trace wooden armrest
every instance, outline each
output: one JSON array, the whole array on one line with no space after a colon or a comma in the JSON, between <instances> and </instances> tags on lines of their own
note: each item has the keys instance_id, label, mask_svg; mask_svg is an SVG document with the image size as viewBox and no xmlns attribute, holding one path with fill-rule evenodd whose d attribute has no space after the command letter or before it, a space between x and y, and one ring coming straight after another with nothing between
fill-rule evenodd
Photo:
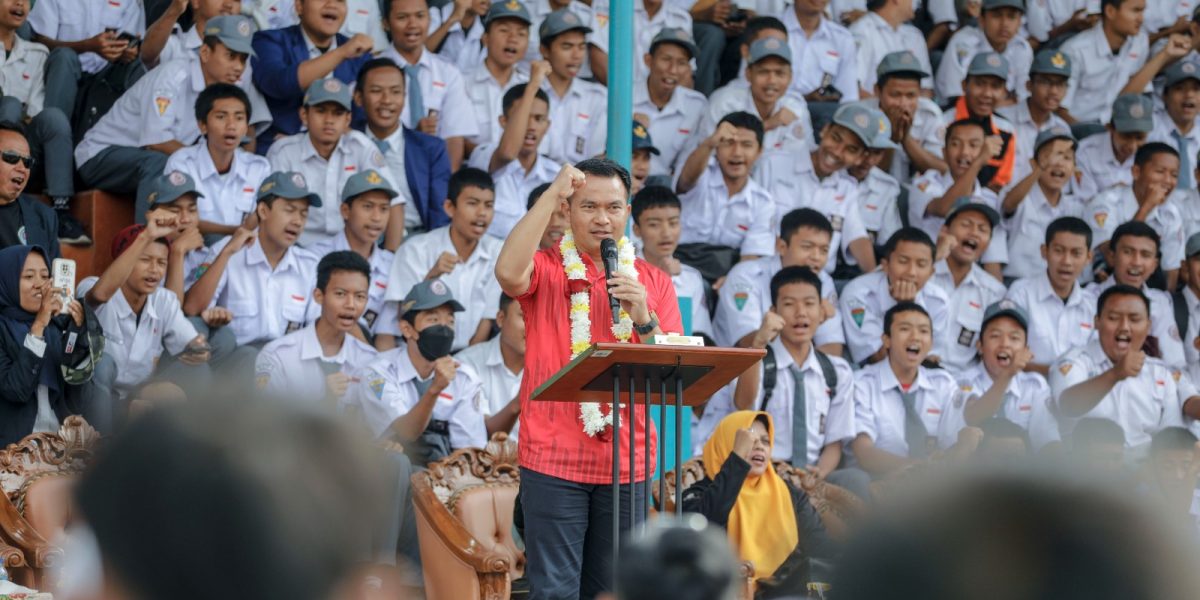
<instances>
[{"instance_id":1,"label":"wooden armrest","mask_svg":"<svg viewBox=\"0 0 1200 600\"><path fill-rule=\"evenodd\" d=\"M62 555L62 550L46 541L24 518L11 503L8 498L0 494L0 528L4 533L5 539L13 544L23 555L28 564L35 568L45 568L55 566Z\"/></svg>"},{"instance_id":2,"label":"wooden armrest","mask_svg":"<svg viewBox=\"0 0 1200 600\"><path fill-rule=\"evenodd\" d=\"M479 573L492 573L508 575L512 567L509 557L495 551L483 548L452 513L438 500L431 486L427 472L419 472L412 475L411 480L414 506L428 521L432 530L437 534L442 544L458 558L469 565Z\"/></svg>"}]
</instances>

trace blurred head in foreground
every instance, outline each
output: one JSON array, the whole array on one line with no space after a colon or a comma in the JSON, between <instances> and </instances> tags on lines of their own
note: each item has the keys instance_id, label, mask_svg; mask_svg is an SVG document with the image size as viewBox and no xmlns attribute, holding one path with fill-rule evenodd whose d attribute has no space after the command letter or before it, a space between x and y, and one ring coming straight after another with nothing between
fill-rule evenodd
<instances>
[{"instance_id":1,"label":"blurred head in foreground","mask_svg":"<svg viewBox=\"0 0 1200 600\"><path fill-rule=\"evenodd\" d=\"M882 519L863 530L849 547L832 586L840 600L1183 600L1195 599L1200 592L1189 566L1194 565L1195 551L1144 507L1132 504L1136 496L1115 496L1103 488L1061 482L1061 477L1036 478L1016 476L992 475L959 480L951 486L931 485L904 506L881 512Z\"/></svg>"},{"instance_id":2,"label":"blurred head in foreground","mask_svg":"<svg viewBox=\"0 0 1200 600\"><path fill-rule=\"evenodd\" d=\"M137 418L123 434L113 439L79 485L77 503L94 538L104 585L84 597L108 600L197 600L211 598L325 600L369 544L369 523L360 516L374 512L371 466L366 453L338 424L316 413L261 401L244 401L234 405L177 405L152 410Z\"/></svg>"},{"instance_id":3,"label":"blurred head in foreground","mask_svg":"<svg viewBox=\"0 0 1200 600\"><path fill-rule=\"evenodd\" d=\"M623 547L618 567L616 599L621 600L733 600L737 597L738 567L726 536L719 528L708 525L704 517L696 514L686 514L682 518L666 517L650 521L646 535Z\"/></svg>"}]
</instances>

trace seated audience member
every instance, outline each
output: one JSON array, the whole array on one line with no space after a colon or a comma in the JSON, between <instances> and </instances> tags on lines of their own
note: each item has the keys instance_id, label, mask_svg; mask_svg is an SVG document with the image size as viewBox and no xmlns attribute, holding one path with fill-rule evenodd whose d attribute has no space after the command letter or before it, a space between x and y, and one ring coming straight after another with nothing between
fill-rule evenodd
<instances>
[{"instance_id":1,"label":"seated audience member","mask_svg":"<svg viewBox=\"0 0 1200 600\"><path fill-rule=\"evenodd\" d=\"M912 60L906 64L911 72L920 75L916 79L919 96L923 90L932 96L934 80L931 76L933 70L927 48L925 35L910 22L915 17L915 6L901 0L883 0L871 2L871 9L849 25L848 29L855 39L857 46L857 69L861 95L865 97L871 96L871 91L876 90L875 95L879 96L878 89L884 88L884 71L881 67L889 61L888 57L900 53L908 54Z\"/></svg>"},{"instance_id":2,"label":"seated audience member","mask_svg":"<svg viewBox=\"0 0 1200 600\"><path fill-rule=\"evenodd\" d=\"M660 153L650 136L649 132L643 124L635 120L632 125L632 138L630 171L631 181L631 196L638 193L645 186L650 173L651 157ZM665 177L661 179L670 179Z\"/></svg>"},{"instance_id":3,"label":"seated audience member","mask_svg":"<svg viewBox=\"0 0 1200 600\"><path fill-rule=\"evenodd\" d=\"M794 74L791 52L786 40L775 37L763 37L749 44L745 74L746 83L736 80L717 90L710 97L707 112L696 133L698 141L712 135L726 115L736 112L748 112L762 121L765 134L762 150L800 151L804 146L815 147L814 131L807 104L801 97L787 93Z\"/></svg>"},{"instance_id":4,"label":"seated audience member","mask_svg":"<svg viewBox=\"0 0 1200 600\"><path fill-rule=\"evenodd\" d=\"M1119 476L1126 467L1126 440L1124 431L1120 425L1110 419L1095 417L1088 417L1079 420L1070 433L1071 449L1070 457L1074 463L1088 468L1100 475Z\"/></svg>"},{"instance_id":5,"label":"seated audience member","mask_svg":"<svg viewBox=\"0 0 1200 600\"><path fill-rule=\"evenodd\" d=\"M485 18L492 4L487 0L472 0L472 2L448 3L440 7L430 5L430 31L425 43L425 47L450 61L464 76L479 66L485 58L487 54L482 38L485 31ZM385 42L384 51L389 46Z\"/></svg>"},{"instance_id":6,"label":"seated audience member","mask_svg":"<svg viewBox=\"0 0 1200 600\"><path fill-rule=\"evenodd\" d=\"M674 258L681 231L681 204L678 198L669 188L658 185L646 187L635 193L631 202L632 231L642 242L642 255L645 260L670 275L677 295L681 302L686 298L691 307L691 335L715 333L707 301L708 288L700 272Z\"/></svg>"},{"instance_id":7,"label":"seated audience member","mask_svg":"<svg viewBox=\"0 0 1200 600\"><path fill-rule=\"evenodd\" d=\"M1047 49L1039 52L1035 57L1022 93L1023 98L1014 105L1000 108L996 112L1013 124L1017 140L1013 182L1018 182L1030 173L1030 162L1037 154L1036 143L1044 132L1059 129L1069 130L1069 124L1056 113L1060 108L1071 73L1071 66L1068 56L1055 49Z\"/></svg>"},{"instance_id":8,"label":"seated audience member","mask_svg":"<svg viewBox=\"0 0 1200 600\"><path fill-rule=\"evenodd\" d=\"M737 76L723 82L723 87L731 87L736 86L744 88L749 85L745 73L749 62L750 48L754 43L762 39L773 38L778 40L786 45L788 37L788 28L778 17L766 15L758 16L748 16L740 33L735 33L737 44L737 50L740 62ZM697 73L697 78L701 78L701 74ZM729 70L724 65L722 70ZM711 90L706 95L712 96ZM788 57L790 61L790 51Z\"/></svg>"},{"instance_id":9,"label":"seated audience member","mask_svg":"<svg viewBox=\"0 0 1200 600\"><path fill-rule=\"evenodd\" d=\"M165 64L142 77L119 98L112 107L83 137L74 152L79 177L85 185L120 194L138 194L139 200L144 200L146 183L162 174L169 156L196 141L201 134L194 111L198 94L208 86L217 83L236 84L244 71L248 57L252 52L249 33L240 31L231 24L206 37L197 61L183 59ZM144 218L145 206L140 204L134 208L137 219Z\"/></svg>"},{"instance_id":10,"label":"seated audience member","mask_svg":"<svg viewBox=\"0 0 1200 600\"><path fill-rule=\"evenodd\" d=\"M960 374L958 378L960 389L967 397L962 409L965 423L969 426L983 427L987 441L986 422L999 418L1014 424L1027 435L1033 451L1039 451L1060 441L1059 428L1054 414L1050 387L1042 375L1026 371L1026 367L1034 357L1026 343L1029 323L1025 311L1011 301L1000 301L988 306L977 345L981 360Z\"/></svg>"},{"instance_id":11,"label":"seated audience member","mask_svg":"<svg viewBox=\"0 0 1200 600\"><path fill-rule=\"evenodd\" d=\"M598 600L735 600L745 579L736 571L737 563L730 548L730 541L724 531L709 525L707 520L695 514L681 519L658 519L649 522L647 532L624 545L616 569L616 596L601 594Z\"/></svg>"},{"instance_id":12,"label":"seated audience member","mask_svg":"<svg viewBox=\"0 0 1200 600\"><path fill-rule=\"evenodd\" d=\"M922 95L922 81L931 81L927 64L921 62L912 51L898 50L885 55L871 71L875 73L874 98L865 101L867 106L877 107L889 118L893 140L900 148L891 154L890 167L885 169L902 184L910 182L912 172L920 173L932 169L945 172L947 166L940 152L933 152L926 148L941 143L942 111L934 101ZM860 47L860 59L864 53L864 48Z\"/></svg>"},{"instance_id":13,"label":"seated audience member","mask_svg":"<svg viewBox=\"0 0 1200 600\"><path fill-rule=\"evenodd\" d=\"M320 197L310 192L302 175L294 172L276 172L267 177L259 189L256 210L258 229L253 231L242 228L209 248L200 267L196 271L199 275L186 292L183 304L185 313L194 316L213 306L224 307L232 313L231 327L239 346L254 345L260 348L265 343L304 327L319 316L319 310L310 300L316 277L317 256L295 244L304 228L310 206L319 209L322 204Z\"/></svg>"},{"instance_id":14,"label":"seated audience member","mask_svg":"<svg viewBox=\"0 0 1200 600\"><path fill-rule=\"evenodd\" d=\"M1166 516L1174 523L1187 525L1193 528L1200 526L1200 515L1195 504L1200 495L1200 443L1194 433L1182 427L1168 427L1155 434L1151 439L1148 485L1150 494L1162 503L1163 507L1170 511Z\"/></svg>"},{"instance_id":15,"label":"seated audience member","mask_svg":"<svg viewBox=\"0 0 1200 600\"><path fill-rule=\"evenodd\" d=\"M425 48L430 30L429 4L424 0L384 0L384 28L391 37L392 45L379 56L393 60L405 73L406 90L402 120L405 126L445 140L451 169L456 171L463 161L465 154L465 138L479 134L476 121L468 116L474 108L465 90L462 73L450 60Z\"/></svg>"},{"instance_id":16,"label":"seated audience member","mask_svg":"<svg viewBox=\"0 0 1200 600\"><path fill-rule=\"evenodd\" d=\"M251 109L246 93L234 85L219 83L205 88L196 99L195 116L202 138L192 145L178 150L165 163L166 172L180 171L187 174L196 182L201 199L198 203L200 232L214 241L225 235L230 235L244 224L253 230L254 197L260 183L271 171L269 160L239 148L248 131Z\"/></svg>"},{"instance_id":17,"label":"seated audience member","mask_svg":"<svg viewBox=\"0 0 1200 600\"><path fill-rule=\"evenodd\" d=\"M1085 201L1072 192L1076 169L1076 142L1068 128L1056 127L1039 132L1034 146L1031 172L1007 192L1001 206L1008 232L1008 261L1003 270L1005 278L1017 278L1035 276L1046 269L1046 261L1037 250L1050 223L1064 216L1079 217L1084 213Z\"/></svg>"},{"instance_id":18,"label":"seated audience member","mask_svg":"<svg viewBox=\"0 0 1200 600\"><path fill-rule=\"evenodd\" d=\"M533 64L530 85L537 79L542 82L538 85L549 97L549 130L545 138L544 151L555 162L573 163L604 153L607 131L607 90L603 85L582 79L578 70L587 50L587 36L593 29L568 7L555 11L546 16L539 26L539 43L542 56L550 68L544 79L536 77L537 63Z\"/></svg>"},{"instance_id":19,"label":"seated audience member","mask_svg":"<svg viewBox=\"0 0 1200 600\"><path fill-rule=\"evenodd\" d=\"M148 215L146 226L132 225L122 230L112 243L113 263L98 277L85 278L77 287L77 296L93 309L105 336L104 354L112 358L115 372L102 373L107 362L102 360L87 387L87 402L98 409L109 407L95 425L105 431L124 421L130 399L142 385L154 379L180 386L195 397L209 381L208 361L210 357L210 348L204 336L199 334L183 313L178 296L161 285L166 273L169 251L165 236L176 230L175 218L163 210ZM160 361L164 353L178 360Z\"/></svg>"},{"instance_id":20,"label":"seated audience member","mask_svg":"<svg viewBox=\"0 0 1200 600\"><path fill-rule=\"evenodd\" d=\"M1148 139L1152 142L1160 142L1174 148L1179 155L1180 162L1177 181L1177 189L1186 192L1196 190L1196 181L1193 176L1197 167L1196 160L1197 153L1200 149L1200 129L1197 125L1197 120L1200 115L1200 104L1196 101L1200 92L1200 64L1190 60L1179 60L1165 69L1163 87L1161 94L1162 108L1155 111L1154 120L1155 126Z\"/></svg>"},{"instance_id":21,"label":"seated audience member","mask_svg":"<svg viewBox=\"0 0 1200 600\"><path fill-rule=\"evenodd\" d=\"M340 196L340 212L345 224L343 232L331 239L312 246L308 249L319 258L335 252L351 251L368 261L370 282L367 299L358 321L369 342L378 330L379 316L384 310L384 300L395 255L391 252L377 246L377 241L382 237L387 226L390 202L397 194L378 171L370 169L350 176Z\"/></svg>"},{"instance_id":22,"label":"seated audience member","mask_svg":"<svg viewBox=\"0 0 1200 600\"><path fill-rule=\"evenodd\" d=\"M1198 373L1196 365L1200 365L1200 231L1189 236L1186 246L1186 257L1183 267L1185 274L1183 286L1172 294L1172 300L1176 329L1179 333L1184 350L1185 364L1192 365L1193 373Z\"/></svg>"},{"instance_id":23,"label":"seated audience member","mask_svg":"<svg viewBox=\"0 0 1200 600\"><path fill-rule=\"evenodd\" d=\"M241 2L221 0L190 0L185 3L172 3L166 6L160 19L149 27L140 48L140 58L149 68L181 58L196 52L202 44L206 29L211 20L223 16L241 17ZM184 30L178 21L190 7L191 29ZM254 27L253 21L248 16L248 27Z\"/></svg>"},{"instance_id":24,"label":"seated audience member","mask_svg":"<svg viewBox=\"0 0 1200 600\"><path fill-rule=\"evenodd\" d=\"M854 392L856 436L849 447L859 466L877 478L928 458L939 450L968 455L974 451L979 436L971 434L954 405L959 398L959 385L946 370L921 366L932 348L935 332L929 315L920 305L904 301L889 309L884 318L883 348L887 355L882 361L864 368L856 374Z\"/></svg>"},{"instance_id":25,"label":"seated audience member","mask_svg":"<svg viewBox=\"0 0 1200 600\"><path fill-rule=\"evenodd\" d=\"M914 302L928 313L934 331L938 334L949 327L949 298L944 290L936 285L927 285L934 272L936 249L931 239L921 230L909 227L900 229L886 242L881 260L881 269L860 276L846 285L839 297L838 312L841 316L849 353L854 363L865 364L878 362L886 357L887 349L880 337L887 332L884 322L884 315L898 303Z\"/></svg>"},{"instance_id":26,"label":"seated audience member","mask_svg":"<svg viewBox=\"0 0 1200 600\"><path fill-rule=\"evenodd\" d=\"M1004 285L978 265L981 256L986 252L994 232L999 225L999 215L988 205L961 200L948 216L942 230L943 244L949 237L950 250L944 259L936 263L930 284L940 287L949 299L947 318L948 327L936 333L935 347L941 360L940 365L950 370L956 376L975 362L986 308L1004 297L1006 290Z\"/></svg>"},{"instance_id":27,"label":"seated audience member","mask_svg":"<svg viewBox=\"0 0 1200 600\"><path fill-rule=\"evenodd\" d=\"M718 301L714 325L716 341L723 346L750 347L765 347L779 332L780 320L769 315L773 303L770 281L781 269L796 266L807 267L817 275L821 282L822 302L828 311L816 329L814 341L818 349L829 355L841 356L845 341L840 314L832 309L838 304L838 294L833 280L823 269L829 251L833 229L827 218L813 209L803 208L789 212L782 217L774 255L740 263L731 269L718 293Z\"/></svg>"},{"instance_id":28,"label":"seated audience member","mask_svg":"<svg viewBox=\"0 0 1200 600\"><path fill-rule=\"evenodd\" d=\"M1103 282L1091 285L1087 289L1094 300L1105 290L1116 285L1125 285L1142 291L1150 302L1150 335L1154 338L1152 355L1160 359L1172 369L1181 369L1186 366L1183 342L1174 318L1175 312L1171 294L1160 289L1148 287L1147 282L1158 268L1161 244L1158 235L1149 225L1140 221L1130 221L1118 227L1114 232L1111 247L1106 250L1106 259L1112 268L1112 276Z\"/></svg>"},{"instance_id":29,"label":"seated audience member","mask_svg":"<svg viewBox=\"0 0 1200 600\"><path fill-rule=\"evenodd\" d=\"M583 53L583 61L579 67L579 76L585 78L591 78L590 57L594 49L593 36L597 27L595 12L591 5L580 0L555 0L544 2L533 2L525 3L533 24L540 25L550 14L559 10L568 10L576 15L582 22L584 26L592 30L586 37L587 45ZM521 56L523 68L545 58L540 51L541 45L539 37L540 27L529 29L529 42L526 52Z\"/></svg>"},{"instance_id":30,"label":"seated audience member","mask_svg":"<svg viewBox=\"0 0 1200 600\"><path fill-rule=\"evenodd\" d=\"M807 586L808 560L834 557L836 549L818 514L811 504L806 493L787 484L775 471L770 459L775 436L771 417L765 412L739 411L725 416L703 448L704 478L688 487L683 494L683 511L701 514L712 523L725 529L739 559L753 563L755 580L772 578L780 589L798 593Z\"/></svg>"},{"instance_id":31,"label":"seated audience member","mask_svg":"<svg viewBox=\"0 0 1200 600\"><path fill-rule=\"evenodd\" d=\"M487 172L494 180L497 193L494 218L487 234L504 240L526 210L520 200L530 198L530 192L540 185L553 181L560 168L559 164L540 152L539 147L549 128L549 96L540 87L549 67L543 62L534 63L529 83L517 84L504 93L502 114L500 121L503 131L497 144L478 147L471 155L469 166Z\"/></svg>"},{"instance_id":32,"label":"seated audience member","mask_svg":"<svg viewBox=\"0 0 1200 600\"><path fill-rule=\"evenodd\" d=\"M763 137L763 123L751 113L735 112L724 116L715 131L696 148L687 159L678 175L676 186L683 207L680 258L698 268L708 281L714 281L724 276L735 263L769 255L772 250L772 231L776 207L767 190L751 178L756 160L761 156Z\"/></svg>"},{"instance_id":33,"label":"seated audience member","mask_svg":"<svg viewBox=\"0 0 1200 600\"><path fill-rule=\"evenodd\" d=\"M1166 289L1175 289L1179 268L1183 260L1185 237L1181 208L1182 194L1175 191L1181 162L1178 153L1168 145L1151 141L1139 148L1135 156L1132 172L1133 179L1131 187L1119 185L1103 191L1088 202L1084 214L1093 230L1093 248L1105 253L1112 247L1110 240L1117 227L1130 221L1140 221L1147 224L1157 232L1161 243L1161 263L1166 279Z\"/></svg>"},{"instance_id":34,"label":"seated audience member","mask_svg":"<svg viewBox=\"0 0 1200 600\"><path fill-rule=\"evenodd\" d=\"M1025 6L1024 0L983 0L977 27L968 26L958 30L948 41L943 59L938 68L936 80L937 93L948 102L961 95L967 70L974 57L981 52L995 52L1004 57L1009 67L1006 79L1006 97L1001 98L999 104L1008 105L1024 99L1028 94L1028 71L1034 60L1034 52L1028 41L1019 35Z\"/></svg>"},{"instance_id":35,"label":"seated audience member","mask_svg":"<svg viewBox=\"0 0 1200 600\"><path fill-rule=\"evenodd\" d=\"M336 236L344 228L339 207L331 201L338 198L348 179L355 173L375 168L390 183L394 177L377 145L364 134L350 129L352 102L351 88L336 78L313 81L305 95L304 105L300 112L307 131L278 139L267 155L274 172L293 171L303 174L308 188L321 198L322 203L311 206L322 210L312 211L301 237L301 244L311 245ZM329 206L324 206L324 200L329 200Z\"/></svg>"},{"instance_id":36,"label":"seated audience member","mask_svg":"<svg viewBox=\"0 0 1200 600\"><path fill-rule=\"evenodd\" d=\"M795 208L808 207L827 215L833 226L832 250L823 269L831 275L840 263L858 266L865 273L875 268L874 250L864 227L858 210L857 187L855 180L846 172L846 168L856 166L864 160L867 148L883 141L879 128L885 127L886 119L883 114L858 104L844 104L837 109L830 122L822 129L819 143L812 152L769 151L758 160L753 173L754 180L767 190L774 202L776 219Z\"/></svg>"},{"instance_id":37,"label":"seated audience member","mask_svg":"<svg viewBox=\"0 0 1200 600\"><path fill-rule=\"evenodd\" d=\"M50 261L60 256L58 213L33 197L23 194L31 174L35 161L31 154L23 126L17 122L0 120L0 248L27 244L39 247Z\"/></svg>"},{"instance_id":38,"label":"seated audience member","mask_svg":"<svg viewBox=\"0 0 1200 600\"><path fill-rule=\"evenodd\" d=\"M325 399L340 404L353 382L352 376L355 371L373 360L376 354L372 347L355 336L359 320L367 306L371 267L364 258L352 251L335 251L324 256L317 265L316 288L313 292L313 303L321 307L320 315L313 324L267 343L256 357L256 384L259 389L278 398L302 402L317 402Z\"/></svg>"},{"instance_id":39,"label":"seated audience member","mask_svg":"<svg viewBox=\"0 0 1200 600\"><path fill-rule=\"evenodd\" d=\"M707 109L707 100L702 93L682 85L691 71L690 61L696 57L698 50L688 30L664 27L653 39L648 52L642 59L649 71L644 79L635 79L633 95L633 109L635 117L644 125L657 144L660 154L651 157L650 175L673 175L682 165L687 156L684 149L691 134L697 130Z\"/></svg>"},{"instance_id":40,"label":"seated audience member","mask_svg":"<svg viewBox=\"0 0 1200 600\"><path fill-rule=\"evenodd\" d=\"M320 0L299 0L294 4L299 18L298 24L282 28L259 31L254 37L253 84L265 94L272 116L272 126L258 133L257 151L264 154L277 138L299 133L303 125L301 115L305 93L314 82L327 78L335 78L348 86L353 83L360 68L369 60L375 41L368 35L360 32L349 39L338 32L347 15L346 3L330 3Z\"/></svg>"},{"instance_id":41,"label":"seated audience member","mask_svg":"<svg viewBox=\"0 0 1200 600\"><path fill-rule=\"evenodd\" d=\"M346 0L345 4L346 8L345 17L338 32L348 38L352 38L357 34L364 33L370 36L374 42L374 52L381 52L389 48L389 39L382 25L381 8L379 0ZM253 0L247 8L247 12L261 24L263 29L280 29L296 25L299 21L295 6L294 0ZM335 13L325 13L326 18L335 18Z\"/></svg>"},{"instance_id":42,"label":"seated audience member","mask_svg":"<svg viewBox=\"0 0 1200 600\"><path fill-rule=\"evenodd\" d=\"M557 246L560 242L565 232L569 227L569 220L564 211L560 210L554 212L539 241L539 250ZM539 185L530 192L527 199L526 210L532 209L536 202L550 186L549 182Z\"/></svg>"},{"instance_id":43,"label":"seated audience member","mask_svg":"<svg viewBox=\"0 0 1200 600\"><path fill-rule=\"evenodd\" d=\"M500 332L489 341L471 346L457 353L455 357L459 362L472 368L479 377L482 388L482 397L479 408L484 414L488 439L497 432L507 433L512 441L517 439L519 427L520 404L518 394L522 379L525 359L525 320L520 304L505 294L501 294L495 320L496 325Z\"/></svg>"},{"instance_id":44,"label":"seated audience member","mask_svg":"<svg viewBox=\"0 0 1200 600\"><path fill-rule=\"evenodd\" d=\"M1077 154L1077 163L1080 173L1076 191L1079 197L1089 200L1102 191L1122 184L1128 187L1132 184L1132 170L1137 150L1145 143L1154 127L1153 100L1141 94L1128 94L1117 97L1112 107L1112 121L1106 125L1106 133L1094 135L1081 140Z\"/></svg>"},{"instance_id":45,"label":"seated audience member","mask_svg":"<svg viewBox=\"0 0 1200 600\"><path fill-rule=\"evenodd\" d=\"M661 0L634 0L633 5L633 81L641 81L647 77L647 64L639 59L649 53L655 38L668 29L687 32L693 31L693 20L687 4L668 2ZM594 3L593 12L595 16L595 33L590 37L589 64L596 81L605 86L608 82L608 58L611 18L609 7L604 3ZM700 63L719 60L719 56L709 52L702 55L697 47L697 52L693 53L692 59Z\"/></svg>"},{"instance_id":46,"label":"seated audience member","mask_svg":"<svg viewBox=\"0 0 1200 600\"><path fill-rule=\"evenodd\" d=\"M881 240L885 240L904 225L907 215L902 219L898 206L902 189L901 184L892 176L880 168L889 154L899 150L900 146L891 140L892 126L889 118L865 101L860 104L869 109L879 124L879 130L867 145L858 164L846 166L846 172L856 183L856 207L852 209L861 221L872 247L873 255L878 252Z\"/></svg>"},{"instance_id":47,"label":"seated audience member","mask_svg":"<svg viewBox=\"0 0 1200 600\"><path fill-rule=\"evenodd\" d=\"M480 406L482 392L480 378L471 367L464 365L450 355L455 336L455 313L464 309L454 298L448 286L439 279L421 281L409 291L402 304L400 328L406 344L383 353L356 374L358 381L345 401L350 409L359 411L366 425L375 437L399 441L414 465L423 466L449 455L455 449L471 447L482 448L486 443L486 422Z\"/></svg>"},{"instance_id":48,"label":"seated audience member","mask_svg":"<svg viewBox=\"0 0 1200 600\"><path fill-rule=\"evenodd\" d=\"M462 314L455 319L455 338L451 349L455 351L487 340L491 334L492 319L499 302L500 288L494 274L495 264L502 242L495 237L486 235L494 213L495 189L491 178L483 171L467 167L451 176L449 194L444 203L444 209L451 219L449 225L413 237L398 249L391 267L383 312L376 330L380 337L376 345L382 350L392 349L403 333L398 317L403 311L402 299L421 281L438 280L450 289L454 298L463 298Z\"/></svg>"},{"instance_id":49,"label":"seated audience member","mask_svg":"<svg viewBox=\"0 0 1200 600\"><path fill-rule=\"evenodd\" d=\"M466 93L473 103L473 113L479 133L466 141L468 149L498 143L503 130L498 118L503 114L503 96L512 86L529 81L529 71L520 64L529 47L537 45L530 40L530 30L533 20L524 2L492 2L486 14L482 17L484 30L480 42L484 56L468 68L459 63L466 81Z\"/></svg>"},{"instance_id":50,"label":"seated audience member","mask_svg":"<svg viewBox=\"0 0 1200 600\"><path fill-rule=\"evenodd\" d=\"M1184 414L1194 419L1200 416L1200 394L1187 377L1175 378L1174 371L1159 359L1148 356L1143 349L1150 329L1151 303L1141 290L1125 285L1114 285L1099 295L1095 319L1096 335L1086 347L1073 350L1061 358L1051 371L1049 380L1066 432L1082 417L1099 417L1115 421L1124 431L1126 447L1143 454L1154 433L1166 427L1182 425Z\"/></svg>"},{"instance_id":51,"label":"seated audience member","mask_svg":"<svg viewBox=\"0 0 1200 600\"><path fill-rule=\"evenodd\" d=\"M948 127L955 122L966 120L975 121L983 127L985 137L996 139L995 145L989 144L984 165L976 176L979 185L995 193L1011 183L1015 169L1016 138L1014 125L995 111L1006 94L1005 87L1009 69L1005 58L993 52L978 53L972 60L962 87L963 93L956 103L943 113L942 124ZM929 151L941 155L945 153L949 140L948 130L945 137L938 136L927 141ZM952 161L948 158L944 161L953 169Z\"/></svg>"},{"instance_id":52,"label":"seated audience member","mask_svg":"<svg viewBox=\"0 0 1200 600\"><path fill-rule=\"evenodd\" d=\"M857 51L855 39L846 27L826 16L826 1L794 3L790 10L785 7L780 18L788 29L788 39L795 71L790 87L791 92L804 98L807 102L818 103L858 102L860 89L857 71Z\"/></svg>"},{"instance_id":53,"label":"seated audience member","mask_svg":"<svg viewBox=\"0 0 1200 600\"><path fill-rule=\"evenodd\" d=\"M445 142L439 138L402 126L400 120L401 109L404 105L406 79L402 70L390 59L377 59L367 62L359 72L353 100L365 111L367 121L364 132L384 156L399 195L391 207L384 248L393 251L399 246L406 231L435 229L448 223L448 217L441 209L440 199L444 199L447 182L451 173Z\"/></svg>"},{"instance_id":54,"label":"seated audience member","mask_svg":"<svg viewBox=\"0 0 1200 600\"><path fill-rule=\"evenodd\" d=\"M93 368L85 325L85 315L82 305L71 297L66 299L69 318L64 329L55 321L64 304L63 293L52 285L49 262L43 250L35 246L16 245L0 249L0 400L0 444L7 446L34 432L57 432L62 421L68 416L82 412L91 415L93 406L79 406L77 381L69 383L64 376L64 368L90 373ZM109 407L95 407L102 415Z\"/></svg>"},{"instance_id":55,"label":"seated audience member","mask_svg":"<svg viewBox=\"0 0 1200 600\"><path fill-rule=\"evenodd\" d=\"M1040 253L1047 266L1042 273L1016 280L1009 287L1005 297L1024 310L1029 318L1028 345L1034 356L1026 369L1048 377L1050 366L1071 349L1087 344L1094 330L1094 309L1093 296L1078 283L1082 274L1092 265L1091 230L1084 221L1076 217L1059 217L1047 225Z\"/></svg>"}]
</instances>

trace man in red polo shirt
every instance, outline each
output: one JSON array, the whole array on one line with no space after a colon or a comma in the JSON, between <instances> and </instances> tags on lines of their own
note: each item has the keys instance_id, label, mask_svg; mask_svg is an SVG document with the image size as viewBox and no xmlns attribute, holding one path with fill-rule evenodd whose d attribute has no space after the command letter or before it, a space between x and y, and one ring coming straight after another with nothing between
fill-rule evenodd
<instances>
[{"instance_id":1,"label":"man in red polo shirt","mask_svg":"<svg viewBox=\"0 0 1200 600\"><path fill-rule=\"evenodd\" d=\"M611 406L530 401L531 392L571 360L572 355L594 342L638 341L645 336L683 330L671 277L643 260L634 258L630 241L623 239L629 213L630 174L608 159L587 159L574 166L564 165L552 184L511 231L497 260L496 275L503 289L520 303L526 318L526 367L520 391L521 427L519 450L528 578L534 600L590 599L608 588L612 570L612 428L602 419L611 413ZM539 251L540 236L558 209L569 216L570 231L558 245ZM607 287L599 249L604 238L618 239L619 269ZM640 459L633 477L637 505L645 495L647 477ZM622 324L613 326L609 294L621 301ZM627 465L621 464L622 494L626 494L631 480ZM628 504L621 512L623 530L631 525ZM635 417L637 429L644 431L647 425L640 411ZM628 437L621 435L622 455L629 457ZM651 459L656 455L655 433L651 429ZM622 424L628 427L629 407L621 411Z\"/></svg>"}]
</instances>

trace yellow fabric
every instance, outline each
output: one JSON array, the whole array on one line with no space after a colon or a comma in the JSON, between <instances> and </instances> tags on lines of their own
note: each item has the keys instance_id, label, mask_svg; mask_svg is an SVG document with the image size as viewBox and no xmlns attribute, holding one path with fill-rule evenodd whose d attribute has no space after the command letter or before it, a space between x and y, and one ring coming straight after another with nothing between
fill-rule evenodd
<instances>
[{"instance_id":1,"label":"yellow fabric","mask_svg":"<svg viewBox=\"0 0 1200 600\"><path fill-rule=\"evenodd\" d=\"M752 561L757 579L771 576L795 549L799 541L798 529L789 488L768 460L766 472L760 476L748 475L729 516L727 527L728 534L741 559ZM770 416L766 412L740 411L728 415L719 423L703 450L703 459L706 475L713 480L733 450L736 432L741 429L748 429L760 415L766 420L768 433L773 446L774 432Z\"/></svg>"}]
</instances>

